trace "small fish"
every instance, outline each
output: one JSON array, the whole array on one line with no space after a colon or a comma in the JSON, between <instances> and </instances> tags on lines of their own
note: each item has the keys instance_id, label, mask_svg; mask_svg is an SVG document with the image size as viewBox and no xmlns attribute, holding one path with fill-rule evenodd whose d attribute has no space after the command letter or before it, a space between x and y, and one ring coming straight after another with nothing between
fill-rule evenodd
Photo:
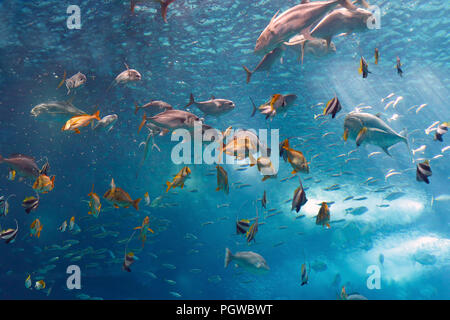
<instances>
[{"instance_id":1,"label":"small fish","mask_svg":"<svg viewBox=\"0 0 450 320\"><path fill-rule=\"evenodd\" d=\"M55 176L52 176L52 178L49 177L45 174L40 174L34 183L32 187L36 192L45 194L53 190L54 186Z\"/></svg>"},{"instance_id":2,"label":"small fish","mask_svg":"<svg viewBox=\"0 0 450 320\"><path fill-rule=\"evenodd\" d=\"M384 98L381 99L381 102L383 102L388 99L394 96L395 94L394 93L390 93L389 95Z\"/></svg>"},{"instance_id":3,"label":"small fish","mask_svg":"<svg viewBox=\"0 0 450 320\"><path fill-rule=\"evenodd\" d=\"M416 110L416 114L419 113L420 109L421 110L429 104L423 104L419 106Z\"/></svg>"},{"instance_id":4,"label":"small fish","mask_svg":"<svg viewBox=\"0 0 450 320\"><path fill-rule=\"evenodd\" d=\"M31 289L32 286L31 275L29 274L25 281L25 286L27 289Z\"/></svg>"},{"instance_id":5,"label":"small fish","mask_svg":"<svg viewBox=\"0 0 450 320\"><path fill-rule=\"evenodd\" d=\"M45 280L38 280L40 281L36 281L35 285L35 289L38 290L40 290L45 289L46 285L44 281Z\"/></svg>"},{"instance_id":6,"label":"small fish","mask_svg":"<svg viewBox=\"0 0 450 320\"><path fill-rule=\"evenodd\" d=\"M150 206L151 202L148 192L146 192L144 196L145 205L148 206Z\"/></svg>"},{"instance_id":7,"label":"small fish","mask_svg":"<svg viewBox=\"0 0 450 320\"><path fill-rule=\"evenodd\" d=\"M8 173L7 179L10 181L14 181L16 177L16 171L11 169L10 169Z\"/></svg>"},{"instance_id":8,"label":"small fish","mask_svg":"<svg viewBox=\"0 0 450 320\"><path fill-rule=\"evenodd\" d=\"M95 193L94 192L94 185L93 183L91 192L87 195L91 198L89 201L89 206L90 210L88 213L88 214L93 216L97 219L99 215L101 210L101 204L99 196Z\"/></svg>"},{"instance_id":9,"label":"small fish","mask_svg":"<svg viewBox=\"0 0 450 320\"><path fill-rule=\"evenodd\" d=\"M328 206L326 202L322 202L321 207L317 216L316 217L316 225L320 225L325 226L328 228L330 228L330 223L329 225L330 219L330 211Z\"/></svg>"},{"instance_id":10,"label":"small fish","mask_svg":"<svg viewBox=\"0 0 450 320\"><path fill-rule=\"evenodd\" d=\"M30 236L34 236L38 238L40 237L40 233L41 233L43 227L39 219L35 219L32 223L30 227Z\"/></svg>"},{"instance_id":11,"label":"small fish","mask_svg":"<svg viewBox=\"0 0 450 320\"><path fill-rule=\"evenodd\" d=\"M359 74L362 74L363 76L363 78L367 78L368 74L371 73L368 69L368 64L364 58L365 57L361 56L360 61L360 66L358 70Z\"/></svg>"},{"instance_id":12,"label":"small fish","mask_svg":"<svg viewBox=\"0 0 450 320\"><path fill-rule=\"evenodd\" d=\"M375 60L375 62L373 62L377 65L378 64L379 56L379 52L378 48L375 48L374 54Z\"/></svg>"},{"instance_id":13,"label":"small fish","mask_svg":"<svg viewBox=\"0 0 450 320\"><path fill-rule=\"evenodd\" d=\"M403 72L402 68L401 70L402 64L399 57L397 55L397 59L396 57L397 61L396 65L397 73L398 73L401 78L403 74Z\"/></svg>"},{"instance_id":14,"label":"small fish","mask_svg":"<svg viewBox=\"0 0 450 320\"><path fill-rule=\"evenodd\" d=\"M428 177L432 176L432 173L430 165L428 160L425 160L424 162L417 164L416 176L416 180L420 182L422 181L428 184L430 183Z\"/></svg>"},{"instance_id":15,"label":"small fish","mask_svg":"<svg viewBox=\"0 0 450 320\"><path fill-rule=\"evenodd\" d=\"M125 254L123 262L122 269L128 272L131 272L130 266L135 262L135 257L133 252L129 252L128 254Z\"/></svg>"},{"instance_id":16,"label":"small fish","mask_svg":"<svg viewBox=\"0 0 450 320\"><path fill-rule=\"evenodd\" d=\"M246 239L248 243L252 241L252 240L255 241L255 237L258 231L258 218L257 216L255 222L251 225L246 234Z\"/></svg>"},{"instance_id":17,"label":"small fish","mask_svg":"<svg viewBox=\"0 0 450 320\"><path fill-rule=\"evenodd\" d=\"M216 166L217 172L217 185L216 191L218 191L223 190L227 195L229 192L228 175L225 169L219 165Z\"/></svg>"},{"instance_id":18,"label":"small fish","mask_svg":"<svg viewBox=\"0 0 450 320\"><path fill-rule=\"evenodd\" d=\"M146 216L143 221L141 226L135 227L134 230L140 230L140 236L139 236L142 242L142 247L144 247L145 242L147 238L148 232L154 233L154 232L150 227L149 229L150 221L148 216Z\"/></svg>"},{"instance_id":19,"label":"small fish","mask_svg":"<svg viewBox=\"0 0 450 320\"><path fill-rule=\"evenodd\" d=\"M250 225L250 221L247 219L243 219L236 221L236 233L237 235L246 234Z\"/></svg>"},{"instance_id":20,"label":"small fish","mask_svg":"<svg viewBox=\"0 0 450 320\"><path fill-rule=\"evenodd\" d=\"M412 149L412 154L414 155L419 152L423 152L425 151L427 147L426 145L423 145L418 148L413 150Z\"/></svg>"},{"instance_id":21,"label":"small fish","mask_svg":"<svg viewBox=\"0 0 450 320\"><path fill-rule=\"evenodd\" d=\"M375 155L381 154L381 152L375 151L377 152L373 152L368 155L368 159L369 158Z\"/></svg>"},{"instance_id":22,"label":"small fish","mask_svg":"<svg viewBox=\"0 0 450 320\"><path fill-rule=\"evenodd\" d=\"M440 121L435 121L434 123L430 125L426 130L425 128L425 132L428 136L430 132L434 130L437 130L437 128L434 128L435 126L439 124Z\"/></svg>"},{"instance_id":23,"label":"small fish","mask_svg":"<svg viewBox=\"0 0 450 320\"><path fill-rule=\"evenodd\" d=\"M397 104L402 100L404 99L402 98L404 97L401 96L397 97L398 98L394 101L393 105L393 108L396 108Z\"/></svg>"},{"instance_id":24,"label":"small fish","mask_svg":"<svg viewBox=\"0 0 450 320\"><path fill-rule=\"evenodd\" d=\"M13 194L5 198L6 197L2 196L0 198L0 216L7 216L9 212L9 204L8 202L9 198L14 197L17 195Z\"/></svg>"},{"instance_id":25,"label":"small fish","mask_svg":"<svg viewBox=\"0 0 450 320\"><path fill-rule=\"evenodd\" d=\"M305 205L308 200L307 200L306 196L301 180L299 179L300 186L294 191L294 193L292 201L291 211L294 210L298 213L303 205Z\"/></svg>"},{"instance_id":26,"label":"small fish","mask_svg":"<svg viewBox=\"0 0 450 320\"><path fill-rule=\"evenodd\" d=\"M386 180L390 177L395 175L399 175L403 174L400 172L396 172L394 171L389 173L385 176L385 180Z\"/></svg>"},{"instance_id":27,"label":"small fish","mask_svg":"<svg viewBox=\"0 0 450 320\"><path fill-rule=\"evenodd\" d=\"M185 181L189 176L191 173L191 171L189 167L185 166L176 174L172 182L167 181L166 183L167 185L166 193L167 192L172 188L181 187L179 188L183 189L185 182Z\"/></svg>"},{"instance_id":28,"label":"small fish","mask_svg":"<svg viewBox=\"0 0 450 320\"><path fill-rule=\"evenodd\" d=\"M77 88L85 83L86 83L87 79L85 75L80 72L77 73L65 81L66 87L68 90L67 94L70 94L70 89L72 89ZM64 74L66 75L65 71Z\"/></svg>"},{"instance_id":29,"label":"small fish","mask_svg":"<svg viewBox=\"0 0 450 320\"><path fill-rule=\"evenodd\" d=\"M305 263L304 262L301 266L301 286L306 285L308 282L309 274Z\"/></svg>"},{"instance_id":30,"label":"small fish","mask_svg":"<svg viewBox=\"0 0 450 320\"><path fill-rule=\"evenodd\" d=\"M449 123L443 123L439 125L436 130L434 140L441 141L441 142L443 141L442 136L449 131L448 130Z\"/></svg>"},{"instance_id":31,"label":"small fish","mask_svg":"<svg viewBox=\"0 0 450 320\"><path fill-rule=\"evenodd\" d=\"M137 200L132 200L130 196L127 192L120 188L115 185L114 179L112 179L110 184L111 188L111 189L106 192L103 197L104 198L109 202L116 208L122 207L124 208L128 208L132 205L136 210L140 210L139 209L138 205L141 200L141 198L135 199Z\"/></svg>"},{"instance_id":32,"label":"small fish","mask_svg":"<svg viewBox=\"0 0 450 320\"><path fill-rule=\"evenodd\" d=\"M16 225L16 229L12 229L2 230L0 228L0 239L5 240L6 244L11 243L13 243L18 233L19 228L18 227L18 223L16 219L15 218Z\"/></svg>"},{"instance_id":33,"label":"small fish","mask_svg":"<svg viewBox=\"0 0 450 320\"><path fill-rule=\"evenodd\" d=\"M342 108L340 103L337 97L336 96L327 102L327 103L325 108L323 112L323 115L329 115L331 114L333 119L334 119L336 115Z\"/></svg>"},{"instance_id":34,"label":"small fish","mask_svg":"<svg viewBox=\"0 0 450 320\"><path fill-rule=\"evenodd\" d=\"M68 225L66 220L65 220L58 229L59 231L64 232L66 231Z\"/></svg>"},{"instance_id":35,"label":"small fish","mask_svg":"<svg viewBox=\"0 0 450 320\"><path fill-rule=\"evenodd\" d=\"M267 199L266 192L265 189L263 195L261 202L262 202L262 206L264 209L268 209L266 207L267 203Z\"/></svg>"}]
</instances>

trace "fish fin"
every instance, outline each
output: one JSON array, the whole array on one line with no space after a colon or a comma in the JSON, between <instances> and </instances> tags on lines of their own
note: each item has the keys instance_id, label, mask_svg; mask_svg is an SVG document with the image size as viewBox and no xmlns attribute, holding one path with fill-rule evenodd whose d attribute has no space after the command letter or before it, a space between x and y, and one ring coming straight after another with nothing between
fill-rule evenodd
<instances>
[{"instance_id":1,"label":"fish fin","mask_svg":"<svg viewBox=\"0 0 450 320\"><path fill-rule=\"evenodd\" d=\"M161 15L162 17L164 22L167 23L167 14L168 6L175 0L170 0L162 1L162 0L160 1L161 9Z\"/></svg>"},{"instance_id":2,"label":"fish fin","mask_svg":"<svg viewBox=\"0 0 450 320\"><path fill-rule=\"evenodd\" d=\"M140 132L142 128L145 124L147 120L145 112L142 119L142 121L139 126L138 130L138 134Z\"/></svg>"},{"instance_id":3,"label":"fish fin","mask_svg":"<svg viewBox=\"0 0 450 320\"><path fill-rule=\"evenodd\" d=\"M134 114L136 115L140 107L139 106L136 102L134 102L135 108Z\"/></svg>"},{"instance_id":4,"label":"fish fin","mask_svg":"<svg viewBox=\"0 0 450 320\"><path fill-rule=\"evenodd\" d=\"M262 180L263 182L271 177L267 175L263 177Z\"/></svg>"},{"instance_id":5,"label":"fish fin","mask_svg":"<svg viewBox=\"0 0 450 320\"><path fill-rule=\"evenodd\" d=\"M76 134L80 134L81 133L79 129L77 128L75 128L74 131Z\"/></svg>"},{"instance_id":6,"label":"fish fin","mask_svg":"<svg viewBox=\"0 0 450 320\"><path fill-rule=\"evenodd\" d=\"M150 228L146 229L152 233L154 233L154 231Z\"/></svg>"},{"instance_id":7,"label":"fish fin","mask_svg":"<svg viewBox=\"0 0 450 320\"><path fill-rule=\"evenodd\" d=\"M247 85L249 83L251 79L252 73L246 66L243 66L243 68L246 72L247 76L246 81Z\"/></svg>"},{"instance_id":8,"label":"fish fin","mask_svg":"<svg viewBox=\"0 0 450 320\"><path fill-rule=\"evenodd\" d=\"M363 127L359 132L356 139L356 145L359 147L362 143L364 139L365 134L367 133L368 129L367 127Z\"/></svg>"},{"instance_id":9,"label":"fish fin","mask_svg":"<svg viewBox=\"0 0 450 320\"><path fill-rule=\"evenodd\" d=\"M257 108L253 101L251 97L249 97L252 103L253 108L251 116L252 117L254 116L257 110Z\"/></svg>"},{"instance_id":10,"label":"fish fin","mask_svg":"<svg viewBox=\"0 0 450 320\"><path fill-rule=\"evenodd\" d=\"M119 207L115 202L113 206L114 206L114 208L118 209Z\"/></svg>"},{"instance_id":11,"label":"fish fin","mask_svg":"<svg viewBox=\"0 0 450 320\"><path fill-rule=\"evenodd\" d=\"M347 129L345 129L343 136L344 141L347 141L348 139L349 130Z\"/></svg>"},{"instance_id":12,"label":"fish fin","mask_svg":"<svg viewBox=\"0 0 450 320\"><path fill-rule=\"evenodd\" d=\"M294 169L291 173L292 174L296 174L298 172Z\"/></svg>"},{"instance_id":13,"label":"fish fin","mask_svg":"<svg viewBox=\"0 0 450 320\"><path fill-rule=\"evenodd\" d=\"M132 230L137 230L142 229L142 226L137 226L139 227L136 227Z\"/></svg>"},{"instance_id":14,"label":"fish fin","mask_svg":"<svg viewBox=\"0 0 450 320\"><path fill-rule=\"evenodd\" d=\"M171 187L171 184L168 180L166 183L167 187L166 192L168 192Z\"/></svg>"},{"instance_id":15,"label":"fish fin","mask_svg":"<svg viewBox=\"0 0 450 320\"><path fill-rule=\"evenodd\" d=\"M67 76L65 69L64 72L63 78L59 84L56 89L59 89L65 81L66 79L66 74Z\"/></svg>"},{"instance_id":16,"label":"fish fin","mask_svg":"<svg viewBox=\"0 0 450 320\"><path fill-rule=\"evenodd\" d=\"M231 252L227 247L225 250L225 256L224 267L227 268L228 264L229 264L233 257L232 253Z\"/></svg>"},{"instance_id":17,"label":"fish fin","mask_svg":"<svg viewBox=\"0 0 450 320\"><path fill-rule=\"evenodd\" d=\"M271 19L269 25L271 25L277 16L280 10L279 9Z\"/></svg>"},{"instance_id":18,"label":"fish fin","mask_svg":"<svg viewBox=\"0 0 450 320\"><path fill-rule=\"evenodd\" d=\"M141 198L137 198L139 199L134 200L132 204L132 205L136 210L140 210L139 209L138 205L141 200Z\"/></svg>"},{"instance_id":19,"label":"fish fin","mask_svg":"<svg viewBox=\"0 0 450 320\"><path fill-rule=\"evenodd\" d=\"M100 112L98 109L93 115L94 118L99 121L101 120L99 116Z\"/></svg>"},{"instance_id":20,"label":"fish fin","mask_svg":"<svg viewBox=\"0 0 450 320\"><path fill-rule=\"evenodd\" d=\"M301 4L305 4L310 2L310 0L302 0L301 3Z\"/></svg>"},{"instance_id":21,"label":"fish fin","mask_svg":"<svg viewBox=\"0 0 450 320\"><path fill-rule=\"evenodd\" d=\"M220 189L220 187L218 187L217 186L216 191L219 191Z\"/></svg>"},{"instance_id":22,"label":"fish fin","mask_svg":"<svg viewBox=\"0 0 450 320\"><path fill-rule=\"evenodd\" d=\"M192 93L190 94L190 98L189 103L183 108L185 109L195 103L194 97Z\"/></svg>"},{"instance_id":23,"label":"fish fin","mask_svg":"<svg viewBox=\"0 0 450 320\"><path fill-rule=\"evenodd\" d=\"M390 153L389 152L387 147L382 147L383 150L388 156L392 157Z\"/></svg>"}]
</instances>

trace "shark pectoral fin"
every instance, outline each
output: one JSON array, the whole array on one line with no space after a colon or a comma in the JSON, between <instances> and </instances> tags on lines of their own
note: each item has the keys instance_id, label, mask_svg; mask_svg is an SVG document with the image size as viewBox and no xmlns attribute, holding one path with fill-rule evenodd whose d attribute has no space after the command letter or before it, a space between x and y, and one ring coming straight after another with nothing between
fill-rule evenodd
<instances>
[{"instance_id":1,"label":"shark pectoral fin","mask_svg":"<svg viewBox=\"0 0 450 320\"><path fill-rule=\"evenodd\" d=\"M392 157L390 153L389 152L388 147L382 147L383 151L389 156Z\"/></svg>"}]
</instances>

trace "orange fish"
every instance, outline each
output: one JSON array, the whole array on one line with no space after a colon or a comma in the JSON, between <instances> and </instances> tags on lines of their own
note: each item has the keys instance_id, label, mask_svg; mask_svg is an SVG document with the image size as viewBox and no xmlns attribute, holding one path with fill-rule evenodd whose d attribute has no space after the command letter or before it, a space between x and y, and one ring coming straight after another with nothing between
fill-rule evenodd
<instances>
[{"instance_id":1,"label":"orange fish","mask_svg":"<svg viewBox=\"0 0 450 320\"><path fill-rule=\"evenodd\" d=\"M168 192L171 188L175 188L179 186L183 189L186 178L187 179L191 172L191 171L188 166L184 167L177 173L172 182L166 181L167 187L166 192Z\"/></svg>"},{"instance_id":2,"label":"orange fish","mask_svg":"<svg viewBox=\"0 0 450 320\"><path fill-rule=\"evenodd\" d=\"M98 218L101 208L101 204L99 196L95 193L94 192L94 185L93 183L92 190L88 195L91 199L89 202L89 206L90 210L87 214L92 215L96 218Z\"/></svg>"},{"instance_id":3,"label":"orange fish","mask_svg":"<svg viewBox=\"0 0 450 320\"><path fill-rule=\"evenodd\" d=\"M77 116L73 117L67 121L65 125L62 127L62 131L66 131L71 130L78 134L80 134L80 132L79 128L88 126L94 119L99 121L101 120L99 116L99 110L98 110L92 115L85 115Z\"/></svg>"},{"instance_id":4,"label":"orange fish","mask_svg":"<svg viewBox=\"0 0 450 320\"><path fill-rule=\"evenodd\" d=\"M283 146L283 149L286 150L288 161L291 165L293 168L292 174L299 172L309 173L309 164L304 156L302 152L293 149L285 146Z\"/></svg>"},{"instance_id":5,"label":"orange fish","mask_svg":"<svg viewBox=\"0 0 450 320\"><path fill-rule=\"evenodd\" d=\"M140 226L133 229L136 230L140 230L140 236L139 236L142 241L142 246L144 247L145 242L147 238L148 231L152 232L150 233L154 233L154 231L150 228L149 227L150 222L148 216L146 216L143 221L142 226Z\"/></svg>"},{"instance_id":6,"label":"orange fish","mask_svg":"<svg viewBox=\"0 0 450 320\"><path fill-rule=\"evenodd\" d=\"M51 176L53 177L51 178L44 174L40 174L34 183L32 187L35 190L39 193L48 193L48 192L53 190L54 186L54 184L55 176Z\"/></svg>"},{"instance_id":7,"label":"orange fish","mask_svg":"<svg viewBox=\"0 0 450 320\"><path fill-rule=\"evenodd\" d=\"M113 178L111 181L111 189L106 192L103 197L109 201L111 203L112 203L115 208L123 207L124 208L128 208L132 206L137 210L139 210L138 205L141 200L141 198L135 199L137 200L132 200L130 196L127 192L120 188L116 187L115 183Z\"/></svg>"},{"instance_id":8,"label":"orange fish","mask_svg":"<svg viewBox=\"0 0 450 320\"><path fill-rule=\"evenodd\" d=\"M37 219L33 221L30 227L30 236L36 236L38 238L40 237L40 233L43 227L39 219Z\"/></svg>"},{"instance_id":9,"label":"orange fish","mask_svg":"<svg viewBox=\"0 0 450 320\"><path fill-rule=\"evenodd\" d=\"M330 211L328 206L326 202L322 202L321 207L318 214L316 218L316 225L320 225L325 226L328 228L330 228L330 223L329 225L330 217Z\"/></svg>"}]
</instances>

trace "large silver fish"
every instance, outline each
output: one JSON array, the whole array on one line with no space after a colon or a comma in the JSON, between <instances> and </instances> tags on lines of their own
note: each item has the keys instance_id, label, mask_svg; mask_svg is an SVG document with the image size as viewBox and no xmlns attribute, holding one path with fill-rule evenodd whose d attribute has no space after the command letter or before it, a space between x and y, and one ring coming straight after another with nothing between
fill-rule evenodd
<instances>
[{"instance_id":1,"label":"large silver fish","mask_svg":"<svg viewBox=\"0 0 450 320\"><path fill-rule=\"evenodd\" d=\"M144 118L149 122L161 128L169 129L170 130L174 130L179 128L192 129L194 126L195 122L202 122L202 120L196 115L186 111L172 109L174 110L167 110L152 117Z\"/></svg>"},{"instance_id":2,"label":"large silver fish","mask_svg":"<svg viewBox=\"0 0 450 320\"><path fill-rule=\"evenodd\" d=\"M392 146L399 142L403 142L407 144L409 151L409 145L406 137L396 132L390 127L379 117L368 113L351 112L345 117L344 124L344 141L348 138L356 141L357 146L364 144L372 144L380 147L390 156L388 149Z\"/></svg>"},{"instance_id":3,"label":"large silver fish","mask_svg":"<svg viewBox=\"0 0 450 320\"><path fill-rule=\"evenodd\" d=\"M77 108L69 101L53 101L49 102L43 103L37 105L33 107L30 113L38 120L43 121L58 122L63 123L67 122L70 118L82 115L86 115L85 112Z\"/></svg>"},{"instance_id":4,"label":"large silver fish","mask_svg":"<svg viewBox=\"0 0 450 320\"><path fill-rule=\"evenodd\" d=\"M339 4L346 8L353 10L357 8L348 0L341 0L319 1L310 2L303 0L301 4L295 6L289 9L278 16L278 11L267 26L263 31L257 40L254 52L258 54L266 54L290 38L302 32L309 27L316 21L320 19Z\"/></svg>"},{"instance_id":5,"label":"large silver fish","mask_svg":"<svg viewBox=\"0 0 450 320\"><path fill-rule=\"evenodd\" d=\"M198 108L206 115L211 115L218 116L227 113L231 111L236 107L233 101L225 99L217 99L213 96L210 100L199 102L194 100L193 94L191 92L189 103L184 107L186 108L193 104Z\"/></svg>"},{"instance_id":6,"label":"large silver fish","mask_svg":"<svg viewBox=\"0 0 450 320\"><path fill-rule=\"evenodd\" d=\"M16 171L18 175L28 178L32 178L34 179L38 177L43 170L45 170L44 166L42 170L39 169L34 159L28 156L20 154L13 154L8 158L3 158L0 154L0 163L5 163L12 169Z\"/></svg>"},{"instance_id":7,"label":"large silver fish","mask_svg":"<svg viewBox=\"0 0 450 320\"><path fill-rule=\"evenodd\" d=\"M357 10L349 10L345 8L340 8L333 11L327 15L311 30L311 37L325 39L328 47L330 45L332 37L343 33L348 34L354 32L359 32L368 30L367 23L368 19L374 17L370 11L360 8L355 9Z\"/></svg>"},{"instance_id":8,"label":"large silver fish","mask_svg":"<svg viewBox=\"0 0 450 320\"><path fill-rule=\"evenodd\" d=\"M225 269L232 260L237 266L241 267L246 270L253 273L264 273L270 270L270 269L265 260L262 256L254 252L249 251L247 252L239 252L232 254L230 250L226 247L225 260Z\"/></svg>"}]
</instances>

